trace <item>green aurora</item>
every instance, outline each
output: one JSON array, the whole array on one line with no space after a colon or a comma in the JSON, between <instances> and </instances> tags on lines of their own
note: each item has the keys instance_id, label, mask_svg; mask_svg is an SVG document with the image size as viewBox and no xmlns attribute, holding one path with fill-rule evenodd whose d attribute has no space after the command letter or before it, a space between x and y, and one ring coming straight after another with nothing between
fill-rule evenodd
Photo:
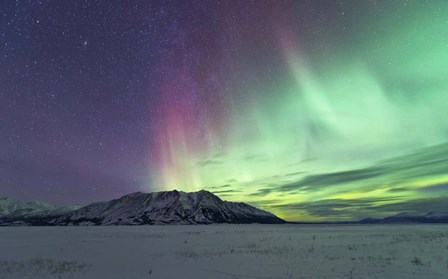
<instances>
[{"instance_id":1,"label":"green aurora","mask_svg":"<svg viewBox=\"0 0 448 279\"><path fill-rule=\"evenodd\" d=\"M225 200L249 203L291 221L336 221L388 216L404 212L423 214L433 211L448 212L448 0L246 0L60 1L4 1L0 2L0 179L0 195L24 201L40 201L58 205L83 204L120 197L135 191L150 192L178 189L182 191L209 190Z\"/></svg>"},{"instance_id":2,"label":"green aurora","mask_svg":"<svg viewBox=\"0 0 448 279\"><path fill-rule=\"evenodd\" d=\"M362 4L345 1L343 19L313 27L322 31L309 47L290 26L295 24L289 17L286 22L275 18L265 24L274 26L271 30L272 40L277 43L273 57L250 62L252 69L263 68L246 81L236 77L232 90L243 94L229 96L226 100L224 117L217 118L210 109L208 116L209 120L201 129L208 139L200 144L188 140L196 128L181 114L182 124L174 124L165 119L161 142L155 147L162 152L151 175L151 185L165 185L159 190L178 189L188 191L206 188L227 200L244 201L270 211L288 220L351 220L370 216L381 217L404 211L423 213L433 210L448 210L448 101L448 6L445 1L366 1ZM336 30L346 36L330 36Z\"/></svg>"}]
</instances>

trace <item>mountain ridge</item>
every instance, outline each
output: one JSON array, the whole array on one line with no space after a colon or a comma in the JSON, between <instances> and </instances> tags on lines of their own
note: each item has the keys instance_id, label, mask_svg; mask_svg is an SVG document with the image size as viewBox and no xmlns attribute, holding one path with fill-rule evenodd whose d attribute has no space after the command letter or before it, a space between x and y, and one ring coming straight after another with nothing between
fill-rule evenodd
<instances>
[{"instance_id":1,"label":"mountain ridge","mask_svg":"<svg viewBox=\"0 0 448 279\"><path fill-rule=\"evenodd\" d=\"M42 213L48 212L56 209L56 207L50 204L43 202L35 201L27 202L19 201L9 197L0 197L0 216L9 215L36 215Z\"/></svg>"},{"instance_id":2,"label":"mountain ridge","mask_svg":"<svg viewBox=\"0 0 448 279\"><path fill-rule=\"evenodd\" d=\"M397 223L404 224L411 224L434 223L448 223L448 212L430 212L426 214L414 214L406 212L401 213L383 218L366 218L359 221L356 223L365 224L393 224Z\"/></svg>"},{"instance_id":3,"label":"mountain ridge","mask_svg":"<svg viewBox=\"0 0 448 279\"><path fill-rule=\"evenodd\" d=\"M0 214L0 225L58 225L63 226L82 225L86 226L93 225L151 225L174 224L202 224L225 223L267 223L272 224L285 223L285 221L270 213L244 203L223 201L217 196L207 191L187 192L175 190L149 193L134 192L112 200L96 202L76 209L62 212L55 210L48 211L44 214L27 215L13 214Z\"/></svg>"}]
</instances>

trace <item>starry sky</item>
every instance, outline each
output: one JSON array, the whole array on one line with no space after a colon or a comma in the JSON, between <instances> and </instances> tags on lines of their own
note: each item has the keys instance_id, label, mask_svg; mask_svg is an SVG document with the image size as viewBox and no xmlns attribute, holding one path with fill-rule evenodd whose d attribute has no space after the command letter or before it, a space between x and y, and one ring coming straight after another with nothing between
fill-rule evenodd
<instances>
[{"instance_id":1,"label":"starry sky","mask_svg":"<svg viewBox=\"0 0 448 279\"><path fill-rule=\"evenodd\" d=\"M80 204L115 198L136 191L150 192L176 189L184 191L208 190L227 200L245 202L270 211L288 220L315 221L354 220L366 217L384 217L402 212L423 213L448 210L448 28L448 7L445 0L387 0L209 1L102 1L26 1L0 0L0 195L18 199L46 201L57 205Z\"/></svg>"}]
</instances>

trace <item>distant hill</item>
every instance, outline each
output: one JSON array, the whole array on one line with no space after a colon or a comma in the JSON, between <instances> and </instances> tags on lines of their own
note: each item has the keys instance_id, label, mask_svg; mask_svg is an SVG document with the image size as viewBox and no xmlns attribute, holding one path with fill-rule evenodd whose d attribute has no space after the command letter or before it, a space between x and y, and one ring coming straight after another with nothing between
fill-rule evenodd
<instances>
[{"instance_id":1,"label":"distant hill","mask_svg":"<svg viewBox=\"0 0 448 279\"><path fill-rule=\"evenodd\" d=\"M80 208L82 206L67 206L59 207L43 202L38 202L34 201L30 202L26 202L7 197L0 197L0 225L4 225L9 224L13 222L24 225L24 220L38 220L48 218L48 216L58 216L66 213Z\"/></svg>"},{"instance_id":2,"label":"distant hill","mask_svg":"<svg viewBox=\"0 0 448 279\"><path fill-rule=\"evenodd\" d=\"M402 213L392 216L381 219L371 218L367 218L360 221L357 223L366 224L385 224L408 223L448 223L448 212L431 212L425 215L418 215L406 213Z\"/></svg>"},{"instance_id":3,"label":"distant hill","mask_svg":"<svg viewBox=\"0 0 448 279\"><path fill-rule=\"evenodd\" d=\"M40 214L49 212L57 208L47 203L39 202L23 202L15 200L11 198L6 197L2 197L0 200L0 216L28 216Z\"/></svg>"},{"instance_id":4,"label":"distant hill","mask_svg":"<svg viewBox=\"0 0 448 279\"><path fill-rule=\"evenodd\" d=\"M285 223L285 221L270 213L256 208L244 203L237 203L224 201L212 193L203 190L189 193L174 190L164 192L146 193L136 192L113 200L95 203L71 210L61 210L49 205L43 207L37 205L41 203L34 203L28 207L29 212L36 212L36 214L17 214L10 210L0 211L0 225L6 226L15 225L58 225L62 226L73 225L142 225L165 224L202 224L225 223L253 223L276 224Z\"/></svg>"}]
</instances>

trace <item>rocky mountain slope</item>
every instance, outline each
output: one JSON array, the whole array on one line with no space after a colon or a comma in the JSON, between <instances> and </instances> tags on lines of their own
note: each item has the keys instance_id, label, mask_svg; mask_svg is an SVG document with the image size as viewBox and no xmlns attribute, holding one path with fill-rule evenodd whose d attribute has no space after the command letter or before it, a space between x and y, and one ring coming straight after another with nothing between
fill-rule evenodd
<instances>
[{"instance_id":1,"label":"rocky mountain slope","mask_svg":"<svg viewBox=\"0 0 448 279\"><path fill-rule=\"evenodd\" d=\"M113 200L94 203L71 211L59 212L55 210L50 211L46 214L20 216L14 215L0 215L0 225L125 225L179 224L202 224L225 223L285 223L285 221L268 212L264 211L243 203L237 203L224 201L210 192L202 190L197 192L188 193L177 191L172 191L149 193L136 192Z\"/></svg>"}]
</instances>

